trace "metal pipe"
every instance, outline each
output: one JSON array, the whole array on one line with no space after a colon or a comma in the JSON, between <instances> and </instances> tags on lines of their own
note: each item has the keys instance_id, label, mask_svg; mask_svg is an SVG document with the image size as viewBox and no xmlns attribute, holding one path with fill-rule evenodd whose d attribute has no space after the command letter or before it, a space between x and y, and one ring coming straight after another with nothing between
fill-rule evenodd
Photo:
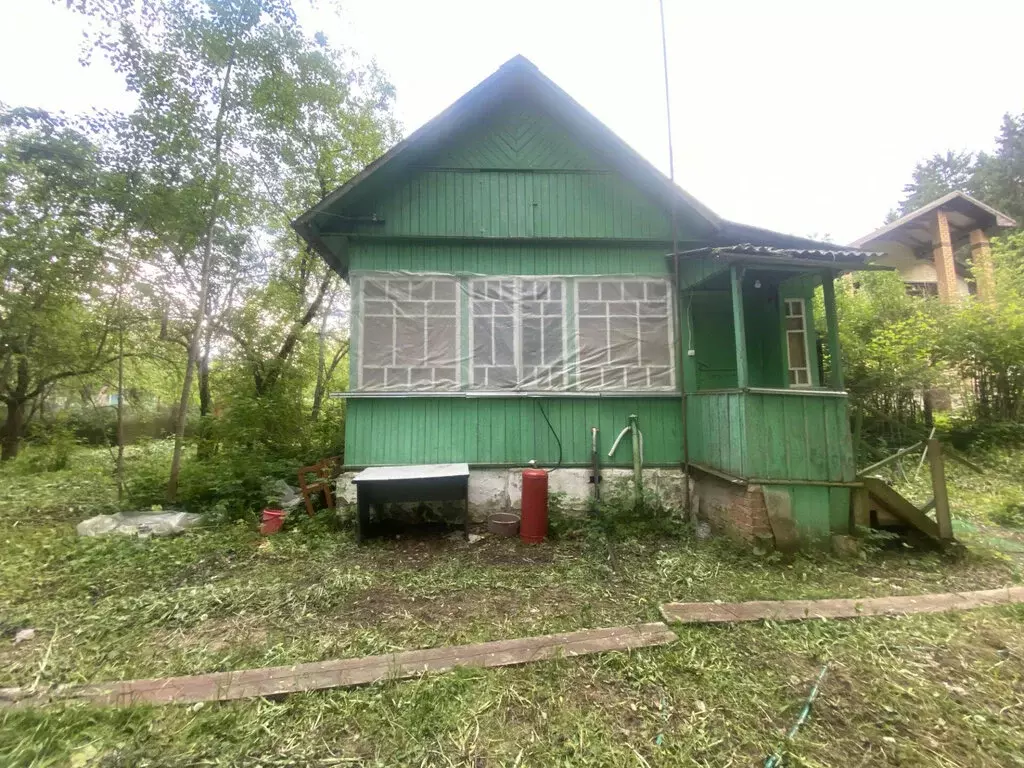
<instances>
[{"instance_id":1,"label":"metal pipe","mask_svg":"<svg viewBox=\"0 0 1024 768\"><path fill-rule=\"evenodd\" d=\"M628 425L622 429L615 440L608 454L608 458L612 458L621 440L626 433L630 430L630 426Z\"/></svg>"},{"instance_id":2,"label":"metal pipe","mask_svg":"<svg viewBox=\"0 0 1024 768\"><path fill-rule=\"evenodd\" d=\"M593 500L594 498L594 513L598 512L600 501L600 474L598 444L598 427L592 427L591 432L592 444L591 448L592 468L592 481L594 485Z\"/></svg>"},{"instance_id":3,"label":"metal pipe","mask_svg":"<svg viewBox=\"0 0 1024 768\"><path fill-rule=\"evenodd\" d=\"M887 465L922 446L923 442L919 441L913 445L898 451L892 455L865 468L857 473L859 475L865 475L871 472Z\"/></svg>"},{"instance_id":4,"label":"metal pipe","mask_svg":"<svg viewBox=\"0 0 1024 768\"><path fill-rule=\"evenodd\" d=\"M640 435L636 414L630 414L628 418L632 435L633 466L634 478L634 499L635 503L639 504L642 498L643 489L642 482L642 438Z\"/></svg>"}]
</instances>

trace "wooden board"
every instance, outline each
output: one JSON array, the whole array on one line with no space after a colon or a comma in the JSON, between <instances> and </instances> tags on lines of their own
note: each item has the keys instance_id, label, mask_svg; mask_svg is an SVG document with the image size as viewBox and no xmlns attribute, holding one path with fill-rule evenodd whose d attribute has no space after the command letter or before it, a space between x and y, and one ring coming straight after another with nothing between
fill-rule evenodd
<instances>
[{"instance_id":1,"label":"wooden board","mask_svg":"<svg viewBox=\"0 0 1024 768\"><path fill-rule=\"evenodd\" d=\"M862 481L869 494L869 499L905 523L919 530L931 538L940 541L940 534L938 524L923 513L910 502L880 479L871 477L863 477Z\"/></svg>"},{"instance_id":2,"label":"wooden board","mask_svg":"<svg viewBox=\"0 0 1024 768\"><path fill-rule=\"evenodd\" d=\"M57 699L83 700L94 704L121 706L143 703L187 703L273 696L296 692L360 685L450 670L457 667L500 667L551 659L669 644L678 638L664 623L656 622L640 625L598 629L469 645L444 647L376 656L192 676L133 680L78 686L68 686L42 692L20 689L0 689L0 704L31 706Z\"/></svg>"},{"instance_id":3,"label":"wooden board","mask_svg":"<svg viewBox=\"0 0 1024 768\"><path fill-rule=\"evenodd\" d=\"M661 605L661 612L666 621L689 623L725 623L764 620L785 621L903 615L963 610L1024 602L1024 586L967 592L855 599L794 600L780 601L756 601L737 603L669 603Z\"/></svg>"}]
</instances>

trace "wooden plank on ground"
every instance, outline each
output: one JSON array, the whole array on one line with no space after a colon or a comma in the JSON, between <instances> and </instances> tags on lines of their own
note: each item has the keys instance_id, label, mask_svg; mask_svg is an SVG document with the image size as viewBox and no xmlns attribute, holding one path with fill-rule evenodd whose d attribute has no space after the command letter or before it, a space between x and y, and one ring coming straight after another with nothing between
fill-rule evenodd
<instances>
[{"instance_id":1,"label":"wooden plank on ground","mask_svg":"<svg viewBox=\"0 0 1024 768\"><path fill-rule=\"evenodd\" d=\"M666 621L689 623L723 623L765 620L784 621L849 618L934 613L1020 603L1024 603L1024 587L1017 587L966 592L854 599L793 600L781 601L757 601L734 603L669 603L661 605L661 612Z\"/></svg>"},{"instance_id":2,"label":"wooden plank on ground","mask_svg":"<svg viewBox=\"0 0 1024 768\"><path fill-rule=\"evenodd\" d=\"M663 622L583 631L459 646L452 646L367 657L191 676L133 680L77 686L66 686L42 692L20 689L0 690L0 704L32 706L56 699L84 700L94 704L121 706L142 703L188 703L271 696L329 688L353 686L450 670L457 667L500 667L551 659L669 644L678 638Z\"/></svg>"}]
</instances>

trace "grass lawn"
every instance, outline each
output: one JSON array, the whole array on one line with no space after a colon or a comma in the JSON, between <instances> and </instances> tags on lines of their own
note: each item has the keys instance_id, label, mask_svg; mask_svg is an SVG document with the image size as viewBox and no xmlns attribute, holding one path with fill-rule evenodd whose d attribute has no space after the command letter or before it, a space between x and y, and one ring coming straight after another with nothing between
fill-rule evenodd
<instances>
[{"instance_id":1,"label":"grass lawn","mask_svg":"<svg viewBox=\"0 0 1024 768\"><path fill-rule=\"evenodd\" d=\"M961 476L951 469L954 509L966 509L968 552L958 561L934 554L873 547L856 561L807 554L788 562L690 538L681 527L653 523L608 535L589 528L564 529L558 540L534 547L488 537L477 545L441 538L394 538L356 547L348 530L337 530L325 514L263 541L252 523L208 527L168 540L80 539L73 524L112 505L113 487L103 468L104 454L81 452L70 470L30 476L0 469L0 687L198 673L335 658L656 620L659 602L905 594L1001 586L1022 581L1022 547L1014 532L992 525L977 488L958 506ZM607 766L758 765L782 742L823 662L832 666L810 720L790 748L787 765L1024 765L1024 606L952 614L890 619L676 628L680 641L673 646L490 670L468 670L365 687L221 704L110 709L57 704L38 710L0 710L0 765L156 765ZM1021 491L1012 472L985 476L998 503ZM14 644L14 633L25 626L37 629L33 640Z\"/></svg>"}]
</instances>

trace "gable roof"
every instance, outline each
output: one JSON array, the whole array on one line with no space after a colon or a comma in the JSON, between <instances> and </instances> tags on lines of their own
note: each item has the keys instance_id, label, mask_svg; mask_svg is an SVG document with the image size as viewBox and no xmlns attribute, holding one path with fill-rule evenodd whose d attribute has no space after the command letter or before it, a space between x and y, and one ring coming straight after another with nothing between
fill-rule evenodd
<instances>
[{"instance_id":1,"label":"gable roof","mask_svg":"<svg viewBox=\"0 0 1024 768\"><path fill-rule=\"evenodd\" d=\"M615 134L545 75L532 62L518 54L435 117L429 121L293 221L293 227L303 235L314 216L340 203L358 187L386 167L396 164L420 146L441 139L456 129L486 116L488 107L510 91L526 89L552 106L573 127L586 133L614 155L630 174L645 181L669 203L674 197L676 203L691 210L712 229L717 229L722 221L719 217L695 198L674 184L646 159Z\"/></svg>"},{"instance_id":2,"label":"gable roof","mask_svg":"<svg viewBox=\"0 0 1024 768\"><path fill-rule=\"evenodd\" d=\"M331 263L339 267L320 235L315 223L318 216L337 216L331 211L355 198L357 190L386 175L387 170L414 163L420 153L438 145L447 137L471 123L486 119L489 109L508 97L527 93L541 100L542 104L574 131L607 155L620 172L650 192L668 208L683 212L703 232L702 241L715 245L751 242L778 247L814 248L835 246L822 242L740 224L723 219L677 185L576 101L523 56L518 54L444 110L293 221L292 227Z\"/></svg>"},{"instance_id":3,"label":"gable roof","mask_svg":"<svg viewBox=\"0 0 1024 768\"><path fill-rule=\"evenodd\" d=\"M854 241L852 247L870 247L881 242L897 242L916 250L923 248L931 248L932 242L930 229L931 221L927 215L940 208L950 213L950 227L961 232L961 237L953 236L954 241L963 239L963 235L973 229L986 230L1017 227L1017 223L1011 217L960 191L953 191Z\"/></svg>"}]
</instances>

